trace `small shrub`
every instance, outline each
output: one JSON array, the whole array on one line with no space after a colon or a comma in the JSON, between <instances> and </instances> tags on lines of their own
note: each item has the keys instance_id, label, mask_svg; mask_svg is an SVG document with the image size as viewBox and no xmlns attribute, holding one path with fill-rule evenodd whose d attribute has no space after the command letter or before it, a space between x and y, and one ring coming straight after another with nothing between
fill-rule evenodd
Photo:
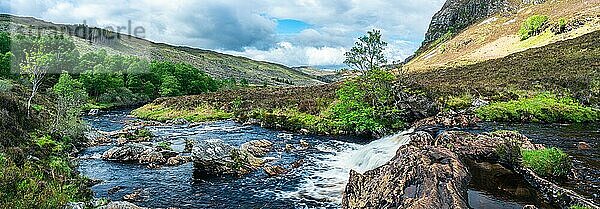
<instances>
[{"instance_id":1,"label":"small shrub","mask_svg":"<svg viewBox=\"0 0 600 209\"><path fill-rule=\"evenodd\" d=\"M10 80L6 80L0 79L0 93L5 92L10 92L8 91L12 90L13 85L11 81Z\"/></svg>"},{"instance_id":2,"label":"small shrub","mask_svg":"<svg viewBox=\"0 0 600 209\"><path fill-rule=\"evenodd\" d=\"M561 33L565 31L566 30L567 20L564 18L560 18L558 24L558 28L560 32Z\"/></svg>"},{"instance_id":3,"label":"small shrub","mask_svg":"<svg viewBox=\"0 0 600 209\"><path fill-rule=\"evenodd\" d=\"M32 104L32 108L36 111L39 112L43 110L44 110L44 106L42 105L36 104Z\"/></svg>"},{"instance_id":4,"label":"small shrub","mask_svg":"<svg viewBox=\"0 0 600 209\"><path fill-rule=\"evenodd\" d=\"M533 15L526 20L521 27L518 33L519 37L520 36L521 40L525 40L540 33L542 31L543 27L547 22L548 21L548 17L544 15Z\"/></svg>"},{"instance_id":5,"label":"small shrub","mask_svg":"<svg viewBox=\"0 0 600 209\"><path fill-rule=\"evenodd\" d=\"M523 150L521 153L523 161L524 166L532 169L536 173L543 176L553 176L562 177L566 176L569 172L571 165L568 155L559 149L555 148L545 148L547 149L535 150Z\"/></svg>"}]
</instances>

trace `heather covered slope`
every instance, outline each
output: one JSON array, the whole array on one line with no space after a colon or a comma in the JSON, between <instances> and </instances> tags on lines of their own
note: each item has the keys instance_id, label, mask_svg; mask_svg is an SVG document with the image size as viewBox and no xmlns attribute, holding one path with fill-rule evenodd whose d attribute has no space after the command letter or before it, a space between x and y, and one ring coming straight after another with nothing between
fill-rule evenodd
<instances>
[{"instance_id":1,"label":"heather covered slope","mask_svg":"<svg viewBox=\"0 0 600 209\"><path fill-rule=\"evenodd\" d=\"M596 31L577 38L563 41L513 54L503 58L494 59L475 64L446 68L423 72L412 73L409 77L412 82L440 95L454 95L471 94L475 96L485 96L498 100L516 99L520 91L529 91L533 92L548 91L575 98L586 105L599 107L600 73L600 31Z\"/></svg>"},{"instance_id":2,"label":"heather covered slope","mask_svg":"<svg viewBox=\"0 0 600 209\"><path fill-rule=\"evenodd\" d=\"M110 54L128 55L147 59L189 63L195 67L204 71L213 77L222 79L231 78L238 80L246 79L253 84L261 85L265 84L279 86L301 86L319 84L323 84L323 82L316 79L312 76L285 66L278 64L252 60L247 58L224 54L212 51L152 42L147 40L121 34L121 38L109 40L85 39L73 35L73 39L80 53L94 52L103 49ZM44 28L44 33L54 33L56 29L73 31L76 26L56 24L28 17L21 17L3 14L0 17L0 30L21 33L37 32L39 28Z\"/></svg>"},{"instance_id":3,"label":"heather covered slope","mask_svg":"<svg viewBox=\"0 0 600 209\"><path fill-rule=\"evenodd\" d=\"M440 12L433 19L423 45L417 52L414 58L404 66L404 70L413 71L424 71L441 68L466 65L503 57L532 48L544 46L556 42L570 39L596 31L600 30L600 0L588 0L584 1L574 0L548 1L533 1L539 4L533 4L529 1L491 1L487 2L473 1L452 1L447 2ZM518 33L525 20L535 15L547 16L548 20L540 30L540 34L525 40L521 40ZM561 21L564 21L566 30L560 33L556 33Z\"/></svg>"}]
</instances>

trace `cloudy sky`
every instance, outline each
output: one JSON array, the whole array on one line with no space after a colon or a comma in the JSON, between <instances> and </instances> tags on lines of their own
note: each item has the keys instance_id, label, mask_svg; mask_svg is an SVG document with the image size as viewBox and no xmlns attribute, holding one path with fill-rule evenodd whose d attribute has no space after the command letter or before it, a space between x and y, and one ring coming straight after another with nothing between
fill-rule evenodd
<instances>
[{"instance_id":1,"label":"cloudy sky","mask_svg":"<svg viewBox=\"0 0 600 209\"><path fill-rule=\"evenodd\" d=\"M105 0L1 0L0 5L0 12L40 18L51 22L72 24L85 22L90 25L102 27L111 26L127 26L130 20L133 27L141 26L146 30L144 37L153 41L213 50L247 57L255 59L276 62L290 66L311 65L341 65L344 59L343 53L351 48L357 37L374 28L381 30L385 41L389 43L386 53L388 60L399 60L411 55L423 39L431 17L442 5L444 0L266 0Z\"/></svg>"}]
</instances>

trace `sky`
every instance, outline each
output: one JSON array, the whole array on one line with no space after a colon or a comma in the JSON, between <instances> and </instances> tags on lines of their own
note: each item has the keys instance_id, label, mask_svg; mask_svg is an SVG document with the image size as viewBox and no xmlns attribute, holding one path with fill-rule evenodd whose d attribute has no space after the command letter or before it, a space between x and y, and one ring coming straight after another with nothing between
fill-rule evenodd
<instances>
[{"instance_id":1,"label":"sky","mask_svg":"<svg viewBox=\"0 0 600 209\"><path fill-rule=\"evenodd\" d=\"M360 36L373 29L382 30L383 38L388 44L385 54L388 61L401 60L409 56L420 46L433 14L440 9L445 0L243 0L102 0L1 0L0 5L0 12L23 16L30 16L57 23L80 24L84 22L89 25L98 27L117 26L127 27L131 21L131 28L143 26L145 33L141 36L152 41L212 50L291 66L343 66L344 53L349 50Z\"/></svg>"}]
</instances>

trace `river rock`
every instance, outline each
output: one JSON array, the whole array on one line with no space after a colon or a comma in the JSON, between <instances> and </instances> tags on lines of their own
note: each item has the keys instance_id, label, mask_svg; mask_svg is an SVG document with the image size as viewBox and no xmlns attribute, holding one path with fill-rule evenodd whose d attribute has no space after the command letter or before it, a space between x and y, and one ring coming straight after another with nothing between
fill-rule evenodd
<instances>
[{"instance_id":1,"label":"river rock","mask_svg":"<svg viewBox=\"0 0 600 209\"><path fill-rule=\"evenodd\" d=\"M98 207L98 209L145 209L144 207L140 207L135 205L135 204L123 201L116 201L106 204L108 205Z\"/></svg>"},{"instance_id":2,"label":"river rock","mask_svg":"<svg viewBox=\"0 0 600 209\"><path fill-rule=\"evenodd\" d=\"M122 162L135 162L145 164L162 164L166 162L166 161L160 149L145 145L137 143L131 143L121 146L112 148L103 153L102 158L106 160Z\"/></svg>"},{"instance_id":3,"label":"river rock","mask_svg":"<svg viewBox=\"0 0 600 209\"><path fill-rule=\"evenodd\" d=\"M140 154L139 159L139 163L146 164L162 164L166 162L166 160L162 153L156 149L155 148L146 149L146 150Z\"/></svg>"},{"instance_id":4,"label":"river rock","mask_svg":"<svg viewBox=\"0 0 600 209\"><path fill-rule=\"evenodd\" d=\"M302 139L299 141L301 147L304 149L306 149L310 147L310 144L306 141Z\"/></svg>"},{"instance_id":5,"label":"river rock","mask_svg":"<svg viewBox=\"0 0 600 209\"><path fill-rule=\"evenodd\" d=\"M591 147L588 143L584 142L578 142L577 145L577 149L580 150L587 150L591 149Z\"/></svg>"},{"instance_id":6,"label":"river rock","mask_svg":"<svg viewBox=\"0 0 600 209\"><path fill-rule=\"evenodd\" d=\"M467 169L459 160L456 154L445 148L429 146L418 148L414 146L406 146L399 149L393 159L384 165L361 174L355 171L351 170L349 181L344 192L342 202L343 208L460 208L469 208L465 195L468 187L469 177Z\"/></svg>"},{"instance_id":7,"label":"river rock","mask_svg":"<svg viewBox=\"0 0 600 209\"><path fill-rule=\"evenodd\" d=\"M136 189L130 194L123 196L123 200L130 201L143 201L144 198L145 200L145 191L141 189Z\"/></svg>"},{"instance_id":8,"label":"river rock","mask_svg":"<svg viewBox=\"0 0 600 209\"><path fill-rule=\"evenodd\" d=\"M504 159L509 163L515 153L510 152L515 149L519 154L521 149L533 149L537 148L526 137L516 132L502 131L487 134L478 134L456 131L446 131L440 134L435 138L425 131L418 131L411 134L411 142L399 149L393 159L384 165L363 174L352 171L342 199L344 208L468 208L467 201L465 196L470 176L466 167L460 159L465 158L486 161L500 161ZM506 152L497 152L498 147L506 147Z\"/></svg>"},{"instance_id":9,"label":"river rock","mask_svg":"<svg viewBox=\"0 0 600 209\"><path fill-rule=\"evenodd\" d=\"M179 155L179 156L169 158L166 163L165 165L170 166L174 166L181 165L186 163L191 162L192 159L191 156L183 156Z\"/></svg>"},{"instance_id":10,"label":"river rock","mask_svg":"<svg viewBox=\"0 0 600 209\"><path fill-rule=\"evenodd\" d=\"M141 154L145 151L149 149L151 149L151 147L136 143L131 143L118 147L114 147L104 152L102 158L106 160L111 160L125 162L129 162L138 161L140 157Z\"/></svg>"},{"instance_id":11,"label":"river rock","mask_svg":"<svg viewBox=\"0 0 600 209\"><path fill-rule=\"evenodd\" d=\"M84 133L84 137L85 137L87 141L87 145L91 147L94 146L98 146L108 144L112 142L112 140L108 137L100 132L95 130L93 130Z\"/></svg>"},{"instance_id":12,"label":"river rock","mask_svg":"<svg viewBox=\"0 0 600 209\"><path fill-rule=\"evenodd\" d=\"M293 152L295 149L294 145L290 144L286 144L285 147L285 151L288 152Z\"/></svg>"},{"instance_id":13,"label":"river rock","mask_svg":"<svg viewBox=\"0 0 600 209\"><path fill-rule=\"evenodd\" d=\"M91 109L88 113L89 116L93 116L98 115L99 111L99 109Z\"/></svg>"},{"instance_id":14,"label":"river rock","mask_svg":"<svg viewBox=\"0 0 600 209\"><path fill-rule=\"evenodd\" d=\"M440 113L434 116L426 118L413 123L412 127L418 130L426 129L432 127L440 127L444 128L459 127L472 127L478 125L476 124L482 121L476 116L471 114L467 114L452 112L447 112L443 113Z\"/></svg>"},{"instance_id":15,"label":"river rock","mask_svg":"<svg viewBox=\"0 0 600 209\"><path fill-rule=\"evenodd\" d=\"M247 151L248 152L257 157L262 157L266 155L272 148L273 147L273 143L267 140L262 139L264 140L253 140L245 143L241 145L241 150Z\"/></svg>"},{"instance_id":16,"label":"river rock","mask_svg":"<svg viewBox=\"0 0 600 209\"><path fill-rule=\"evenodd\" d=\"M283 174L287 172L287 169L284 168L280 166L267 166L263 168L264 172L268 175L272 177L273 176L275 176Z\"/></svg>"},{"instance_id":17,"label":"river rock","mask_svg":"<svg viewBox=\"0 0 600 209\"><path fill-rule=\"evenodd\" d=\"M264 162L263 160L255 157L250 153L227 144L220 140L207 140L198 142L194 147L192 151L192 159L194 163L195 171L195 176L200 178L224 176L242 176L258 169Z\"/></svg>"},{"instance_id":18,"label":"river rock","mask_svg":"<svg viewBox=\"0 0 600 209\"><path fill-rule=\"evenodd\" d=\"M86 204L83 202L70 202L66 204L61 208L66 209L85 209Z\"/></svg>"}]
</instances>

